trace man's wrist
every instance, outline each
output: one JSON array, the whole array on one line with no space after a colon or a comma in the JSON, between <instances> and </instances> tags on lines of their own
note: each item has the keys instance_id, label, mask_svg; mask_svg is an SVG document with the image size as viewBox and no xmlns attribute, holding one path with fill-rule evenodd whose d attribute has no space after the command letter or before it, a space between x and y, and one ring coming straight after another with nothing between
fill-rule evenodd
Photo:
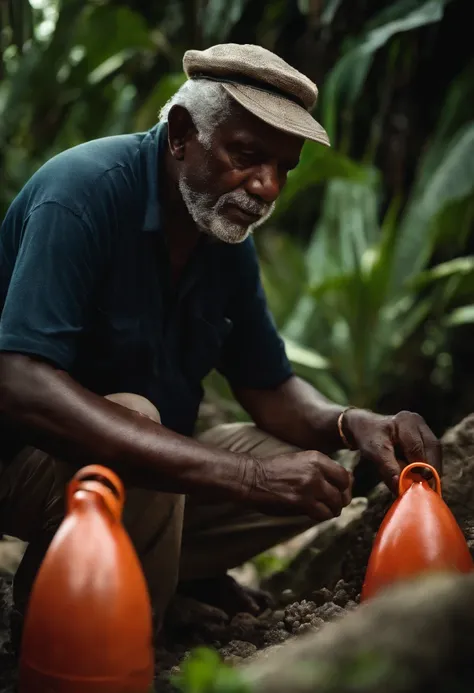
<instances>
[{"instance_id":1,"label":"man's wrist","mask_svg":"<svg viewBox=\"0 0 474 693\"><path fill-rule=\"evenodd\" d=\"M356 450L355 442L354 438L350 429L347 422L347 417L349 412L354 410L357 408L354 406L345 407L339 415L337 421L337 426L340 439L346 449L353 450Z\"/></svg>"},{"instance_id":2,"label":"man's wrist","mask_svg":"<svg viewBox=\"0 0 474 693\"><path fill-rule=\"evenodd\" d=\"M211 465L208 476L209 484L220 497L232 502L244 503L251 500L254 492L257 467L257 460L249 455L236 453L231 451L219 450L221 459L219 463Z\"/></svg>"}]
</instances>

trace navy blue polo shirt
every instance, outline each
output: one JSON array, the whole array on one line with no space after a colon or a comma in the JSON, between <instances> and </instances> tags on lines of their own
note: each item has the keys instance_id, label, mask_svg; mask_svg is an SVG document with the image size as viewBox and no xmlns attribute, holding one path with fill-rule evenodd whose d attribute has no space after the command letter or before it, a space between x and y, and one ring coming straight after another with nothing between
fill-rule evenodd
<instances>
[{"instance_id":1,"label":"navy blue polo shirt","mask_svg":"<svg viewBox=\"0 0 474 693\"><path fill-rule=\"evenodd\" d=\"M0 350L39 356L65 371L85 387L100 395L126 391L144 395L158 407L164 425L182 434L192 435L203 393L200 381L216 367L234 387L275 388L293 373L266 303L253 239L234 245L205 240L199 245L177 287L172 287L166 238L161 226L160 192L162 188L159 163L167 145L167 125L159 125L146 132L98 139L75 147L55 156L36 172L11 204L0 230Z\"/></svg>"}]
</instances>

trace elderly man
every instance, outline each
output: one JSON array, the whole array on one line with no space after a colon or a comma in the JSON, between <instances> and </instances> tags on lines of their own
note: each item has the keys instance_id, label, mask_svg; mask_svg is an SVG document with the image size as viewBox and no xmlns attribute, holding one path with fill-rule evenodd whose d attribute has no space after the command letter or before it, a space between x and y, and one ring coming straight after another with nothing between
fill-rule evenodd
<instances>
[{"instance_id":1,"label":"elderly man","mask_svg":"<svg viewBox=\"0 0 474 693\"><path fill-rule=\"evenodd\" d=\"M251 233L269 217L290 170L296 167L305 138L328 145L327 133L310 115L317 96L316 85L277 56L257 46L229 44L184 54L184 67L188 80L162 111L159 124L147 132L93 140L57 155L36 172L12 203L0 232L0 530L29 543L15 580L15 602L22 612L37 568L63 516L65 484L79 467L94 462L114 468L129 488L123 520L140 556L157 614L161 618L176 587L231 610L225 597L244 598L226 575L227 570L320 521L336 517L351 499L351 475L327 456L346 446L360 451L390 487L395 488L401 462L425 459L440 467L439 442L419 415L407 412L385 417L362 409L338 407L294 375L266 304ZM217 367L255 424L220 426L193 439L204 376Z\"/></svg>"}]
</instances>

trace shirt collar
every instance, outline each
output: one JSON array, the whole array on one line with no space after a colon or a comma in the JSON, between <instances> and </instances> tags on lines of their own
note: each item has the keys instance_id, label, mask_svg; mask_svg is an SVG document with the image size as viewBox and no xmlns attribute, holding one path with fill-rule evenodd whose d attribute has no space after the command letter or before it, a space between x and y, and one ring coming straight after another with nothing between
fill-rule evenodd
<instances>
[{"instance_id":1,"label":"shirt collar","mask_svg":"<svg viewBox=\"0 0 474 693\"><path fill-rule=\"evenodd\" d=\"M149 130L143 142L143 146L145 150L146 184L146 207L142 231L161 231L161 216L162 212L160 202L160 183L159 179L160 171L160 161L165 154L167 138L167 123L159 123Z\"/></svg>"}]
</instances>

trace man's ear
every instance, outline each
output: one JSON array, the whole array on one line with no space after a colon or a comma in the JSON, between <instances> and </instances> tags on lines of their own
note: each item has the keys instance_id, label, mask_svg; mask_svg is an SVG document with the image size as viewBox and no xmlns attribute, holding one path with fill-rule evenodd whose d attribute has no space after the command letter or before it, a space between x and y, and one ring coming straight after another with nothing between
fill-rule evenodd
<instances>
[{"instance_id":1,"label":"man's ear","mask_svg":"<svg viewBox=\"0 0 474 693\"><path fill-rule=\"evenodd\" d=\"M185 107L178 105L174 105L170 110L168 116L168 140L171 153L174 158L178 160L183 160L187 143L196 135L197 131L191 116Z\"/></svg>"}]
</instances>

